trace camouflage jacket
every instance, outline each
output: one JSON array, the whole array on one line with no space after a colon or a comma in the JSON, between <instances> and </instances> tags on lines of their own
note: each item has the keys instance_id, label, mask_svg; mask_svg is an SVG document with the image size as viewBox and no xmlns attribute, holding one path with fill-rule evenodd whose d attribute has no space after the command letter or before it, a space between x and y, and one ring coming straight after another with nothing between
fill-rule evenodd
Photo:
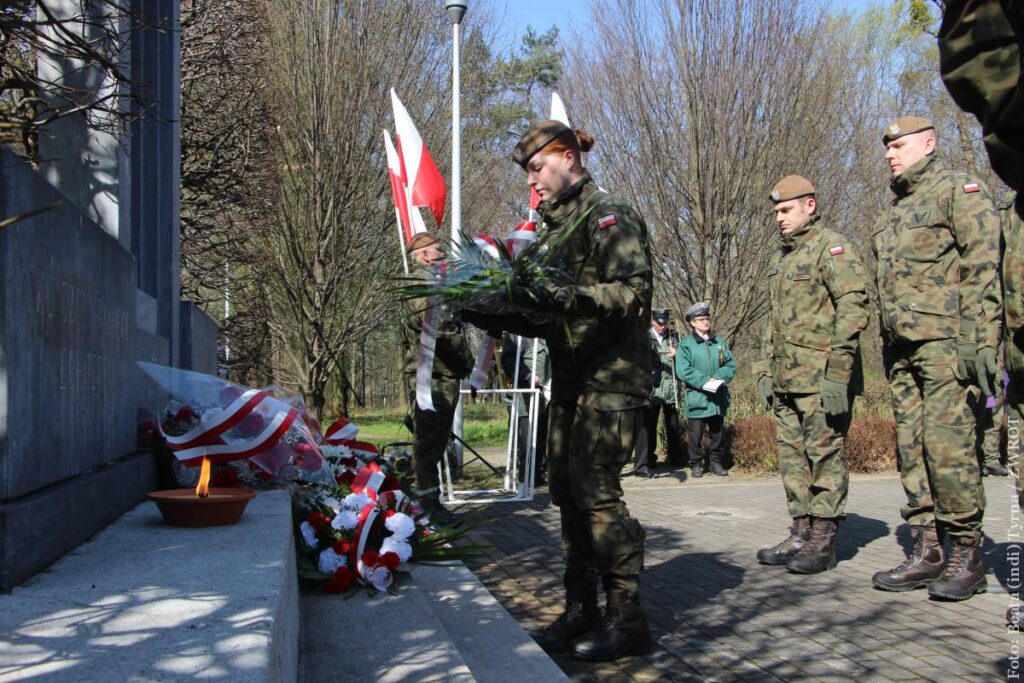
<instances>
[{"instance_id":1,"label":"camouflage jacket","mask_svg":"<svg viewBox=\"0 0 1024 683\"><path fill-rule=\"evenodd\" d=\"M1007 334L1006 367L1011 376L1011 393L1014 403L1020 404L1024 398L1024 387L1020 384L1024 376L1024 216L1024 203L1019 198L1015 201L1007 202L1002 211L1003 241L1002 278L1004 302L1004 321Z\"/></svg>"},{"instance_id":2,"label":"camouflage jacket","mask_svg":"<svg viewBox=\"0 0 1024 683\"><path fill-rule=\"evenodd\" d=\"M825 378L849 384L854 393L861 393L863 382L860 358L859 338L869 319L866 271L860 258L853 250L847 238L821 225L819 216L813 216L805 231L785 239L769 270L769 320L762 342L762 361L753 367L755 375L769 374L773 379L775 391L785 393L820 393Z\"/></svg>"},{"instance_id":3,"label":"camouflage jacket","mask_svg":"<svg viewBox=\"0 0 1024 683\"><path fill-rule=\"evenodd\" d=\"M442 317L436 340L432 377L436 379L466 379L472 371L474 363L474 357L462 324L454 320L440 309L436 310ZM420 336L423 325L425 300L421 299L406 300L402 305L403 319L401 330L405 353L403 370L406 374L415 375L417 367ZM433 277L433 270L422 266L415 266L410 275L426 278Z\"/></svg>"},{"instance_id":4,"label":"camouflage jacket","mask_svg":"<svg viewBox=\"0 0 1024 683\"><path fill-rule=\"evenodd\" d=\"M565 401L581 396L597 410L619 410L646 405L651 391L651 366L649 332L653 285L653 279L646 224L636 211L621 199L598 188L587 171L582 179L539 206L545 227L540 240L552 244L581 219L585 221L560 247L558 262L573 279L572 296L565 313L553 314L545 324L532 324L523 316L464 314L466 319L486 329L504 329L529 337L542 337L547 341L552 370L552 401Z\"/></svg>"},{"instance_id":5,"label":"camouflage jacket","mask_svg":"<svg viewBox=\"0 0 1024 683\"><path fill-rule=\"evenodd\" d=\"M998 281L998 243L1000 232L999 214L985 186L968 175L949 169L943 161L933 156L922 160L892 180L891 188L895 196L890 206L882 213L873 230L873 250L877 260L876 280L880 306L882 335L887 344L964 337L982 346L999 347L1001 300Z\"/></svg>"},{"instance_id":6,"label":"camouflage jacket","mask_svg":"<svg viewBox=\"0 0 1024 683\"><path fill-rule=\"evenodd\" d=\"M651 396L653 403L675 405L677 401L676 393L677 384L674 378L674 360L673 349L678 345L678 339L670 338L671 330L666 330L666 334L660 340L652 327L650 331L650 341L652 372L651 377L653 386Z\"/></svg>"}]
</instances>

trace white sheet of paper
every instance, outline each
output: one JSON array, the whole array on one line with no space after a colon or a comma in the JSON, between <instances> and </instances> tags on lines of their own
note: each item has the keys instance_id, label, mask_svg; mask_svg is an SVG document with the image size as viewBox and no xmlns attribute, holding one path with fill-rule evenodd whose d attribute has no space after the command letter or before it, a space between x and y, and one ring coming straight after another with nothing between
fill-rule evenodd
<instances>
[{"instance_id":1,"label":"white sheet of paper","mask_svg":"<svg viewBox=\"0 0 1024 683\"><path fill-rule=\"evenodd\" d=\"M702 390L714 393L725 383L721 380L716 378L711 378L702 386Z\"/></svg>"}]
</instances>

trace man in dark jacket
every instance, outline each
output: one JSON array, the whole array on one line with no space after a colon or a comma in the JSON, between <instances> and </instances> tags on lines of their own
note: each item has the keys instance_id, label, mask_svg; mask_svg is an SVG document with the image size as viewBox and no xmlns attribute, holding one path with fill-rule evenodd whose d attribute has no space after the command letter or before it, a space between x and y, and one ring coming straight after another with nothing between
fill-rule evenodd
<instances>
[{"instance_id":1,"label":"man in dark jacket","mask_svg":"<svg viewBox=\"0 0 1024 683\"><path fill-rule=\"evenodd\" d=\"M669 311L665 309L654 309L650 333L652 373L652 389L650 405L645 409L642 423L636 438L634 466L634 476L648 478L655 477L652 469L656 464L657 429L659 417L664 412L667 456L671 464L680 465L682 460L680 452L681 440L679 416L677 407L676 384L673 366L677 340L669 327Z\"/></svg>"}]
</instances>

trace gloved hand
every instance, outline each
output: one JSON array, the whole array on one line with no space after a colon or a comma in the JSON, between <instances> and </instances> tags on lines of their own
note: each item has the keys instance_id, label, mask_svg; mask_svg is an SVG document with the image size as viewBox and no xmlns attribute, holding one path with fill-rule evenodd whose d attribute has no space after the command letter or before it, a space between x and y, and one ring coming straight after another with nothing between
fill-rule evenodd
<instances>
[{"instance_id":1,"label":"gloved hand","mask_svg":"<svg viewBox=\"0 0 1024 683\"><path fill-rule=\"evenodd\" d=\"M996 349L986 346L977 350L977 376L978 384L985 396L995 396L997 392L998 361Z\"/></svg>"},{"instance_id":2,"label":"gloved hand","mask_svg":"<svg viewBox=\"0 0 1024 683\"><path fill-rule=\"evenodd\" d=\"M839 382L826 378L824 381L821 394L821 402L826 415L831 416L845 415L849 412L850 408L847 383Z\"/></svg>"},{"instance_id":3,"label":"gloved hand","mask_svg":"<svg viewBox=\"0 0 1024 683\"><path fill-rule=\"evenodd\" d=\"M529 289L535 300L534 307L538 310L558 312L567 312L571 306L573 291L571 287L557 284L549 278L545 277L534 281L530 284Z\"/></svg>"},{"instance_id":4,"label":"gloved hand","mask_svg":"<svg viewBox=\"0 0 1024 683\"><path fill-rule=\"evenodd\" d=\"M960 334L956 340L958 372L961 377L976 382L977 374L977 345L975 327L974 322L967 320L961 320Z\"/></svg>"},{"instance_id":5,"label":"gloved hand","mask_svg":"<svg viewBox=\"0 0 1024 683\"><path fill-rule=\"evenodd\" d=\"M763 375L757 380L757 388L763 410L767 411L771 409L774 397L773 388L773 380L771 376Z\"/></svg>"}]
</instances>

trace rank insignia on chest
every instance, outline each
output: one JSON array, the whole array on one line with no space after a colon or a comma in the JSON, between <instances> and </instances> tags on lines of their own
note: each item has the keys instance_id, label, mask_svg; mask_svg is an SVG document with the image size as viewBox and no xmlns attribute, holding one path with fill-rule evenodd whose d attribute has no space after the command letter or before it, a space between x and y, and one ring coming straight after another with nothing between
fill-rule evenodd
<instances>
[{"instance_id":1,"label":"rank insignia on chest","mask_svg":"<svg viewBox=\"0 0 1024 683\"><path fill-rule=\"evenodd\" d=\"M600 229L606 229L617 224L617 218L613 215L608 215L603 217L598 220L598 224Z\"/></svg>"},{"instance_id":2,"label":"rank insignia on chest","mask_svg":"<svg viewBox=\"0 0 1024 683\"><path fill-rule=\"evenodd\" d=\"M966 193L972 193L980 191L980 186L976 183L969 183L963 185L963 191Z\"/></svg>"},{"instance_id":3,"label":"rank insignia on chest","mask_svg":"<svg viewBox=\"0 0 1024 683\"><path fill-rule=\"evenodd\" d=\"M829 252L831 256L836 256L840 255L844 253L844 247L840 245L836 245L829 248Z\"/></svg>"}]
</instances>

